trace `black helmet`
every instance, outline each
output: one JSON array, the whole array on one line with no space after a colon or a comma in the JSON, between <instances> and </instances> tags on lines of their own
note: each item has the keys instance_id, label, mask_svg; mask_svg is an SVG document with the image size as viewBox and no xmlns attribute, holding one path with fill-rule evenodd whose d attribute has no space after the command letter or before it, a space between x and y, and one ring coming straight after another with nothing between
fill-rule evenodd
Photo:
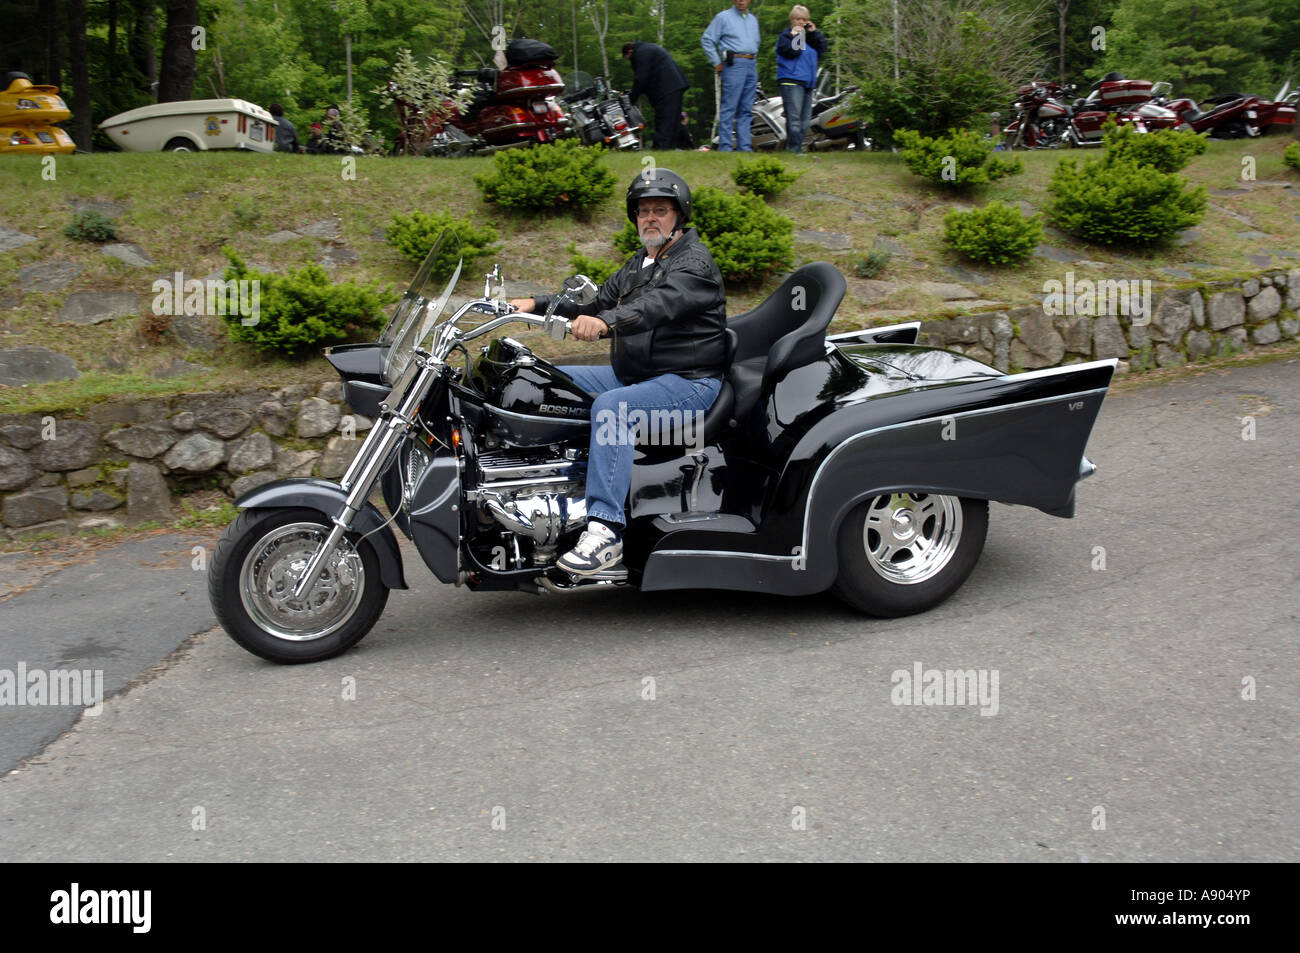
<instances>
[{"instance_id":1,"label":"black helmet","mask_svg":"<svg viewBox=\"0 0 1300 953\"><path fill-rule=\"evenodd\" d=\"M645 198L663 197L674 200L678 211L678 220L676 224L679 228L690 222L692 203L690 189L684 179L677 173L658 167L640 172L627 189L626 204L628 218L635 224L637 220L637 207L640 199Z\"/></svg>"}]
</instances>

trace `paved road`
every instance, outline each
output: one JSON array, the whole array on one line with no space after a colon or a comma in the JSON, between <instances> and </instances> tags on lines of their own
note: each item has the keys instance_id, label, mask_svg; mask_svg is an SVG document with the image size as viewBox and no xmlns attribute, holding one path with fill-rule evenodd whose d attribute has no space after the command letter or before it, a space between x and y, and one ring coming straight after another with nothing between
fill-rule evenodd
<instances>
[{"instance_id":1,"label":"paved road","mask_svg":"<svg viewBox=\"0 0 1300 953\"><path fill-rule=\"evenodd\" d=\"M1076 520L994 505L986 553L971 580L949 603L923 616L890 622L860 618L828 598L792 599L704 591L670 594L598 592L543 598L442 588L412 565L413 591L394 594L377 630L345 657L311 666L276 667L245 653L217 630L183 641L209 625L186 537L171 538L150 569L137 543L49 574L0 606L7 633L19 619L20 639L5 639L0 668L91 659L118 680L179 652L0 782L0 856L15 860L773 860L1190 861L1293 860L1300 845L1297 643L1299 360L1208 373L1110 396L1089 448L1102 470L1081 486ZM998 676L997 707L894 705L892 672L975 668ZM50 729L48 713L18 708L1 724L36 745ZM1254 418L1254 440L1243 440L1243 417Z\"/></svg>"}]
</instances>

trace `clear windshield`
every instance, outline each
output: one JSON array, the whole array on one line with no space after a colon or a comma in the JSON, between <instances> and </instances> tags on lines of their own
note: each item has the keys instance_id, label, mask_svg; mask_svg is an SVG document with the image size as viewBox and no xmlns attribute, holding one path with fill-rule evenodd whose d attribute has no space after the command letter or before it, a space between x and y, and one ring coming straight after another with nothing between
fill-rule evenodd
<instances>
[{"instance_id":1,"label":"clear windshield","mask_svg":"<svg viewBox=\"0 0 1300 953\"><path fill-rule=\"evenodd\" d=\"M592 76L584 71L574 71L569 74L565 81L565 94L569 94L585 90L594 85L594 81Z\"/></svg>"},{"instance_id":2,"label":"clear windshield","mask_svg":"<svg viewBox=\"0 0 1300 953\"><path fill-rule=\"evenodd\" d=\"M410 362L414 349L433 329L444 311L462 273L464 263L460 244L454 232L444 231L435 242L379 339L379 345L387 350L383 377L390 385L397 381Z\"/></svg>"}]
</instances>

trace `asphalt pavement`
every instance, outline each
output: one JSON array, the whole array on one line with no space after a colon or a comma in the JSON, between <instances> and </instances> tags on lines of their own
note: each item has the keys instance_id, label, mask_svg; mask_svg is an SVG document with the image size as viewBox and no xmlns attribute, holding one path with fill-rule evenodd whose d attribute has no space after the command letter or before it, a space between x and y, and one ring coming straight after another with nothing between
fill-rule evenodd
<instances>
[{"instance_id":1,"label":"asphalt pavement","mask_svg":"<svg viewBox=\"0 0 1300 953\"><path fill-rule=\"evenodd\" d=\"M1287 361L1206 371L1108 396L1087 452L1101 469L1080 486L1075 520L994 504L985 552L969 582L943 606L912 619L869 620L826 597L792 599L739 593L598 591L561 595L475 593L438 584L404 545L410 591L394 592L376 630L343 657L309 666L275 666L244 652L215 627L194 548L206 542L183 533L143 538L60 563L0 558L0 667L103 669L107 699L97 717L66 707L1 707L0 856L12 861L487 860L1293 861L1300 847L1297 616L1300 360ZM901 693L917 670L974 671L985 693L973 699Z\"/></svg>"}]
</instances>

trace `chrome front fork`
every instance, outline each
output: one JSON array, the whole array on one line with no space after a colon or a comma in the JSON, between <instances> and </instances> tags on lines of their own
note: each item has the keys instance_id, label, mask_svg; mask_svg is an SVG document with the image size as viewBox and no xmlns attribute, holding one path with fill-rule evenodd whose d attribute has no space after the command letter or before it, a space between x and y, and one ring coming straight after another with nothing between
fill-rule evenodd
<instances>
[{"instance_id":1,"label":"chrome front fork","mask_svg":"<svg viewBox=\"0 0 1300 953\"><path fill-rule=\"evenodd\" d=\"M438 370L434 362L423 365L403 404L394 411L381 404L382 415L379 424L372 429L339 485L348 493L342 511L331 519L334 525L329 535L313 554L305 570L294 586L292 598L300 601L312 590L328 560L332 557L340 541L351 528L356 515L365 504L375 483L388 464L393 452L415 422L415 416Z\"/></svg>"}]
</instances>

